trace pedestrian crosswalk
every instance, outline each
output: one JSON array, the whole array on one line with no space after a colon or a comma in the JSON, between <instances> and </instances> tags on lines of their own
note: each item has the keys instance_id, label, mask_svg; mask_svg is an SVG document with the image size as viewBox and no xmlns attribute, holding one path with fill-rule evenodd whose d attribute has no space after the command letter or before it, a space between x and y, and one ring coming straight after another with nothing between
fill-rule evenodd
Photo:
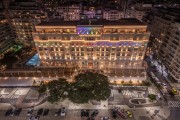
<instances>
[{"instance_id":1,"label":"pedestrian crosswalk","mask_svg":"<svg viewBox=\"0 0 180 120\"><path fill-rule=\"evenodd\" d=\"M180 101L168 101L168 106L171 107L180 107Z\"/></svg>"},{"instance_id":2,"label":"pedestrian crosswalk","mask_svg":"<svg viewBox=\"0 0 180 120\"><path fill-rule=\"evenodd\" d=\"M134 93L128 90L122 90L122 94L128 96L133 96L134 94Z\"/></svg>"},{"instance_id":3,"label":"pedestrian crosswalk","mask_svg":"<svg viewBox=\"0 0 180 120\"><path fill-rule=\"evenodd\" d=\"M29 92L30 88L14 88L10 90L8 88L4 88L1 90L0 97L0 98L7 99L16 99L20 97L18 96L25 95Z\"/></svg>"},{"instance_id":4,"label":"pedestrian crosswalk","mask_svg":"<svg viewBox=\"0 0 180 120\"><path fill-rule=\"evenodd\" d=\"M122 94L126 96L128 96L138 98L143 98L143 94L139 94L132 91L126 90L122 90Z\"/></svg>"},{"instance_id":5,"label":"pedestrian crosswalk","mask_svg":"<svg viewBox=\"0 0 180 120\"><path fill-rule=\"evenodd\" d=\"M19 97L19 95L13 95L9 98L14 99L20 98Z\"/></svg>"}]
</instances>

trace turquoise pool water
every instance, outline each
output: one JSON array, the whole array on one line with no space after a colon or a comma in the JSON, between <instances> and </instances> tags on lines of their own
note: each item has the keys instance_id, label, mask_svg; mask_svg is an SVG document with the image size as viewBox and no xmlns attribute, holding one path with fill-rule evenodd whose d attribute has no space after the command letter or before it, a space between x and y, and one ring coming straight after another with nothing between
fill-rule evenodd
<instances>
[{"instance_id":1,"label":"turquoise pool water","mask_svg":"<svg viewBox=\"0 0 180 120\"><path fill-rule=\"evenodd\" d=\"M40 60L38 54L36 53L26 64L26 65L31 66L39 66L40 64Z\"/></svg>"}]
</instances>

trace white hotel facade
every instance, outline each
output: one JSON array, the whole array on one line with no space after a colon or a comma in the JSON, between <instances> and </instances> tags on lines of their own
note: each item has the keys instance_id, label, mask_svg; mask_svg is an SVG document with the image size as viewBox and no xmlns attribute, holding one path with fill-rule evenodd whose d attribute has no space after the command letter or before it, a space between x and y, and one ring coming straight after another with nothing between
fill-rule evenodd
<instances>
[{"instance_id":1,"label":"white hotel facade","mask_svg":"<svg viewBox=\"0 0 180 120\"><path fill-rule=\"evenodd\" d=\"M147 27L146 25L136 19L122 19L117 21L95 20L72 21L54 22L53 23L49 22L39 24L35 26L35 31L33 34L34 42L36 46L39 56L41 60L41 66L60 66L64 65L69 66L76 65L83 69L83 68L88 69L94 69L115 68L113 67L120 68L143 68L143 60L149 38L150 33L146 31Z\"/></svg>"}]
</instances>

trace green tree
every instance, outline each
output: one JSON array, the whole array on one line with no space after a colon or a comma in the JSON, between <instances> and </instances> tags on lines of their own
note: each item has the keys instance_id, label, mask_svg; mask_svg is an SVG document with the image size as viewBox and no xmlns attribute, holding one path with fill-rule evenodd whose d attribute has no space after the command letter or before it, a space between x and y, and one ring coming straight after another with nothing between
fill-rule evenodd
<instances>
[{"instance_id":1,"label":"green tree","mask_svg":"<svg viewBox=\"0 0 180 120\"><path fill-rule=\"evenodd\" d=\"M145 86L151 86L151 83L148 81L142 81L142 85Z\"/></svg>"},{"instance_id":2,"label":"green tree","mask_svg":"<svg viewBox=\"0 0 180 120\"><path fill-rule=\"evenodd\" d=\"M162 89L162 85L160 84L158 84L157 87L158 89Z\"/></svg>"},{"instance_id":3,"label":"green tree","mask_svg":"<svg viewBox=\"0 0 180 120\"><path fill-rule=\"evenodd\" d=\"M68 96L63 93L68 92L69 86L69 84L65 78L59 78L58 80L54 80L50 81L47 85L47 89L49 90L49 95L47 100L52 103L57 102L61 100L63 100Z\"/></svg>"},{"instance_id":4,"label":"green tree","mask_svg":"<svg viewBox=\"0 0 180 120\"><path fill-rule=\"evenodd\" d=\"M38 91L40 93L45 93L47 89L47 85L43 83L42 83L39 88Z\"/></svg>"},{"instance_id":5,"label":"green tree","mask_svg":"<svg viewBox=\"0 0 180 120\"><path fill-rule=\"evenodd\" d=\"M70 92L69 93L69 100L70 100L75 103L86 103L90 100L95 100L99 101L102 100L106 100L110 95L110 90L108 78L107 76L97 73L89 72L85 72L87 73L82 73L76 76L75 77L75 83L72 84L72 87Z\"/></svg>"},{"instance_id":6,"label":"green tree","mask_svg":"<svg viewBox=\"0 0 180 120\"><path fill-rule=\"evenodd\" d=\"M156 95L154 94L149 94L148 96L151 101L157 100L156 99Z\"/></svg>"}]
</instances>

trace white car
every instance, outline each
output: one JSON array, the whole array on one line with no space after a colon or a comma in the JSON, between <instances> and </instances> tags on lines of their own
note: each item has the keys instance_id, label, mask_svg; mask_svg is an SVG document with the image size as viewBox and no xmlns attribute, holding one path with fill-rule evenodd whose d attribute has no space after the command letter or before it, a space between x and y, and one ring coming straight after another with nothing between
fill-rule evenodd
<instances>
[{"instance_id":1,"label":"white car","mask_svg":"<svg viewBox=\"0 0 180 120\"><path fill-rule=\"evenodd\" d=\"M101 120L110 120L110 118L108 117L101 117Z\"/></svg>"},{"instance_id":2,"label":"white car","mask_svg":"<svg viewBox=\"0 0 180 120\"><path fill-rule=\"evenodd\" d=\"M164 88L167 88L167 85L164 83L162 84Z\"/></svg>"},{"instance_id":3,"label":"white car","mask_svg":"<svg viewBox=\"0 0 180 120\"><path fill-rule=\"evenodd\" d=\"M13 108L12 113L11 111L10 116L14 116L15 108Z\"/></svg>"},{"instance_id":4,"label":"white car","mask_svg":"<svg viewBox=\"0 0 180 120\"><path fill-rule=\"evenodd\" d=\"M159 82L159 79L157 77L153 78L157 81L155 82Z\"/></svg>"},{"instance_id":5,"label":"white car","mask_svg":"<svg viewBox=\"0 0 180 120\"><path fill-rule=\"evenodd\" d=\"M33 110L34 109L29 109L27 113L27 116L30 116L32 114Z\"/></svg>"},{"instance_id":6,"label":"white car","mask_svg":"<svg viewBox=\"0 0 180 120\"><path fill-rule=\"evenodd\" d=\"M157 95L159 99L161 99L161 95L159 94Z\"/></svg>"},{"instance_id":7,"label":"white car","mask_svg":"<svg viewBox=\"0 0 180 120\"><path fill-rule=\"evenodd\" d=\"M61 111L61 116L65 116L66 112L66 108L64 106Z\"/></svg>"},{"instance_id":8,"label":"white car","mask_svg":"<svg viewBox=\"0 0 180 120\"><path fill-rule=\"evenodd\" d=\"M151 75L154 79L155 76L153 72L150 72Z\"/></svg>"},{"instance_id":9,"label":"white car","mask_svg":"<svg viewBox=\"0 0 180 120\"><path fill-rule=\"evenodd\" d=\"M157 84L161 84L161 82L157 82Z\"/></svg>"}]
</instances>

